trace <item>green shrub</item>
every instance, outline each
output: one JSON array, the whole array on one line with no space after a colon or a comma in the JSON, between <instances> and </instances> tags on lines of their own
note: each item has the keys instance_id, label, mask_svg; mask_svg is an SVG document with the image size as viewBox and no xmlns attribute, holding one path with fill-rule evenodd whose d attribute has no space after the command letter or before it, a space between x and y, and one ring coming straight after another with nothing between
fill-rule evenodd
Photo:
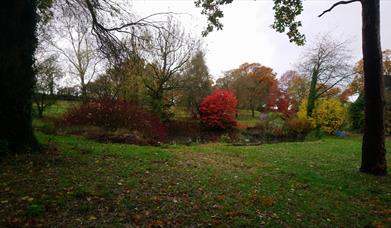
<instances>
[{"instance_id":1,"label":"green shrub","mask_svg":"<svg viewBox=\"0 0 391 228\"><path fill-rule=\"evenodd\" d=\"M310 130L306 136L305 136L304 140L307 141L312 141L322 139L324 137L324 133L320 128L316 128L311 130Z\"/></svg>"},{"instance_id":2,"label":"green shrub","mask_svg":"<svg viewBox=\"0 0 391 228\"><path fill-rule=\"evenodd\" d=\"M223 143L229 143L231 140L229 135L227 134L229 133L225 133L221 135L220 138L220 142Z\"/></svg>"},{"instance_id":3,"label":"green shrub","mask_svg":"<svg viewBox=\"0 0 391 228\"><path fill-rule=\"evenodd\" d=\"M364 123L364 97L361 95L360 95L355 102L351 104L348 111L349 113L351 124L351 129L357 131L361 132L363 131Z\"/></svg>"}]
</instances>

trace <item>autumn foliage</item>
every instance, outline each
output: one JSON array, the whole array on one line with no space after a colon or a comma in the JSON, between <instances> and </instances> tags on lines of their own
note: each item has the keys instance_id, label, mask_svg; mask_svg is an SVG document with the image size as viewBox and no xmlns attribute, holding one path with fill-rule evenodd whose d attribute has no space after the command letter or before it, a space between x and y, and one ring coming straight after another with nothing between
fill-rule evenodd
<instances>
[{"instance_id":1,"label":"autumn foliage","mask_svg":"<svg viewBox=\"0 0 391 228\"><path fill-rule=\"evenodd\" d=\"M270 89L267 99L266 110L270 112L277 112L282 114L285 118L289 118L293 116L296 112L297 111L293 108L296 106L296 101L290 97L287 93L281 90L276 86L275 86Z\"/></svg>"},{"instance_id":2,"label":"autumn foliage","mask_svg":"<svg viewBox=\"0 0 391 228\"><path fill-rule=\"evenodd\" d=\"M233 93L227 90L215 90L212 94L204 98L199 108L201 121L210 128L221 129L227 129L235 127L238 124L235 118L237 112L236 108L238 103Z\"/></svg>"},{"instance_id":3,"label":"autumn foliage","mask_svg":"<svg viewBox=\"0 0 391 228\"><path fill-rule=\"evenodd\" d=\"M66 113L62 120L62 124L77 126L93 126L100 127L112 131L112 130L125 129L131 132L136 132L144 137L158 141L164 140L166 136L166 131L165 127L157 117L133 103L122 100L118 100L105 98L91 101L71 110Z\"/></svg>"},{"instance_id":4,"label":"autumn foliage","mask_svg":"<svg viewBox=\"0 0 391 228\"><path fill-rule=\"evenodd\" d=\"M307 100L303 100L298 111L297 115L299 119L311 121L312 127L320 127L321 130L329 134L333 134L337 130L341 128L345 122L346 118L347 110L339 100L335 99L319 99L316 103L315 109L312 116L310 117L307 116Z\"/></svg>"}]
</instances>

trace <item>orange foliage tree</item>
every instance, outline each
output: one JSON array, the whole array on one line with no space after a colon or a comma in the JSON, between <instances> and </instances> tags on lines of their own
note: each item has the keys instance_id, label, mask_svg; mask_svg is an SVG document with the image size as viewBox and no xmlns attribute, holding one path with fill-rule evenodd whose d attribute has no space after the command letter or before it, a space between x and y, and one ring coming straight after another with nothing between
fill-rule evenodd
<instances>
[{"instance_id":1,"label":"orange foliage tree","mask_svg":"<svg viewBox=\"0 0 391 228\"><path fill-rule=\"evenodd\" d=\"M272 68L262 65L258 63L245 63L241 65L240 64L239 68L231 70L225 73L225 76L217 81L217 86L220 88L229 89L235 92L239 104L239 108L244 109L251 109L253 118L255 115L255 110L258 110L266 106L269 93L272 87L277 84L276 78Z\"/></svg>"}]
</instances>

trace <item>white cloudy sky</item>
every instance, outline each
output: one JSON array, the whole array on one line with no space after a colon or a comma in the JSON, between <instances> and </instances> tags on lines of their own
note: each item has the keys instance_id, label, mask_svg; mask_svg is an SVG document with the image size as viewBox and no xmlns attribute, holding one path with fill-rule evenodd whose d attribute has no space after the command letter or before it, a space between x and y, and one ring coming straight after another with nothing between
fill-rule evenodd
<instances>
[{"instance_id":1,"label":"white cloudy sky","mask_svg":"<svg viewBox=\"0 0 391 228\"><path fill-rule=\"evenodd\" d=\"M225 16L222 21L224 25L223 31L215 31L206 37L203 42L207 51L206 56L209 69L214 78L221 76L223 71L235 68L245 62L258 62L264 65L271 67L280 75L287 70L292 69L300 58L303 48L289 42L286 35L275 32L270 26L273 21L273 2L269 0L236 0L233 4L223 7ZM321 18L316 17L323 11L328 8L336 1L326 0L305 0L304 5L304 11L301 17L303 24L302 32L306 35L309 44L319 34L327 32L341 40L351 39L350 46L355 61L361 58L361 7L358 2L348 5L339 6ZM193 0L132 0L132 8L140 15L146 15L157 12L168 11L180 13L179 19L186 28L199 35L206 24L205 16L200 15L200 9L194 6ZM382 49L391 49L391 0L381 0L381 27Z\"/></svg>"}]
</instances>

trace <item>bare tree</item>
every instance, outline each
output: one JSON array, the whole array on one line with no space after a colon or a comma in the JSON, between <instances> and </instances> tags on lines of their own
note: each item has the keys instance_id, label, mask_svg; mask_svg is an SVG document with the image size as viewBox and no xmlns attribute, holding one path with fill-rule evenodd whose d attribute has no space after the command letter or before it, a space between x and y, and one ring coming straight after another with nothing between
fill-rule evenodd
<instances>
[{"instance_id":1,"label":"bare tree","mask_svg":"<svg viewBox=\"0 0 391 228\"><path fill-rule=\"evenodd\" d=\"M46 36L45 41L68 62L69 68L69 72L78 82L81 93L81 97L84 103L87 99L87 86L97 73L99 64L102 61L98 54L96 41L87 25L87 20L74 16L74 14L67 12L67 9L60 6L54 7L54 15L56 19L50 28L50 36Z\"/></svg>"},{"instance_id":2,"label":"bare tree","mask_svg":"<svg viewBox=\"0 0 391 228\"><path fill-rule=\"evenodd\" d=\"M169 17L164 28L165 29L156 30L151 32L149 41L146 46L147 48L144 53L146 59L150 70L151 71L148 76L144 81L146 87L150 98L153 111L159 115L164 119L168 118L167 113L168 109L172 106L175 101L172 97L166 97L169 91L172 91L180 87L180 72L185 68L186 64L191 58L194 52L198 47L198 42L190 37L172 17Z\"/></svg>"},{"instance_id":3,"label":"bare tree","mask_svg":"<svg viewBox=\"0 0 391 228\"><path fill-rule=\"evenodd\" d=\"M39 118L43 117L43 113L49 106L53 105L56 101L55 91L58 86L58 80L63 76L60 68L58 64L56 55L52 55L44 59L36 61L35 67L36 73L36 83L34 89L34 94L33 99L37 109L38 113L37 113Z\"/></svg>"},{"instance_id":4,"label":"bare tree","mask_svg":"<svg viewBox=\"0 0 391 228\"><path fill-rule=\"evenodd\" d=\"M350 80L354 74L352 65L351 64L351 57L347 45L347 41L337 41L333 39L328 35L324 35L319 38L315 44L308 48L304 55L303 60L299 65L300 71L310 80L310 85L308 98L307 115L311 117L315 105L315 101L320 97L325 94L331 89L343 84Z\"/></svg>"}]
</instances>

